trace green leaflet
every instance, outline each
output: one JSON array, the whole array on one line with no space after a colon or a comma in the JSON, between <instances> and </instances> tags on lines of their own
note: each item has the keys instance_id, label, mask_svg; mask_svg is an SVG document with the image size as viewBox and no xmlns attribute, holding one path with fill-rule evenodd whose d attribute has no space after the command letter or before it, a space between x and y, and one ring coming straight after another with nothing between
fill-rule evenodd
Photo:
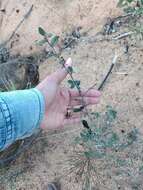
<instances>
[{"instance_id":1,"label":"green leaflet","mask_svg":"<svg viewBox=\"0 0 143 190\"><path fill-rule=\"evenodd\" d=\"M137 139L138 134L138 130L137 129L133 129L132 131L127 134L127 144L130 145L134 143Z\"/></svg>"},{"instance_id":2,"label":"green leaflet","mask_svg":"<svg viewBox=\"0 0 143 190\"><path fill-rule=\"evenodd\" d=\"M46 35L46 31L41 27L39 27L38 30L40 35L45 36Z\"/></svg>"},{"instance_id":3,"label":"green leaflet","mask_svg":"<svg viewBox=\"0 0 143 190\"><path fill-rule=\"evenodd\" d=\"M38 30L39 34L45 37L52 37L54 35L52 33L48 33L41 27L39 27Z\"/></svg>"},{"instance_id":4,"label":"green leaflet","mask_svg":"<svg viewBox=\"0 0 143 190\"><path fill-rule=\"evenodd\" d=\"M93 115L98 119L100 117L100 113L98 112L92 112L91 115Z\"/></svg>"},{"instance_id":5,"label":"green leaflet","mask_svg":"<svg viewBox=\"0 0 143 190\"><path fill-rule=\"evenodd\" d=\"M47 41L45 40L47 39L43 39L39 41L36 41L36 44L40 46L44 45Z\"/></svg>"},{"instance_id":6,"label":"green leaflet","mask_svg":"<svg viewBox=\"0 0 143 190\"><path fill-rule=\"evenodd\" d=\"M111 148L117 145L119 141L119 137L116 133L112 133L112 136L107 140L106 145L106 146Z\"/></svg>"},{"instance_id":7,"label":"green leaflet","mask_svg":"<svg viewBox=\"0 0 143 190\"><path fill-rule=\"evenodd\" d=\"M67 68L67 70L71 75L73 72L73 68L71 66Z\"/></svg>"},{"instance_id":8,"label":"green leaflet","mask_svg":"<svg viewBox=\"0 0 143 190\"><path fill-rule=\"evenodd\" d=\"M54 36L51 40L50 45L51 43L52 48L53 47L57 44L59 40L59 36Z\"/></svg>"},{"instance_id":9,"label":"green leaflet","mask_svg":"<svg viewBox=\"0 0 143 190\"><path fill-rule=\"evenodd\" d=\"M107 110L106 114L107 118L108 121L112 122L116 119L117 113L115 110L113 110L111 106L107 106Z\"/></svg>"},{"instance_id":10,"label":"green leaflet","mask_svg":"<svg viewBox=\"0 0 143 190\"><path fill-rule=\"evenodd\" d=\"M119 0L118 5L120 7L127 5L127 4L126 0Z\"/></svg>"},{"instance_id":11,"label":"green leaflet","mask_svg":"<svg viewBox=\"0 0 143 190\"><path fill-rule=\"evenodd\" d=\"M118 5L119 6L126 6L131 3L135 1L136 0L119 0Z\"/></svg>"},{"instance_id":12,"label":"green leaflet","mask_svg":"<svg viewBox=\"0 0 143 190\"><path fill-rule=\"evenodd\" d=\"M68 84L69 83L71 89L76 88L74 87L78 87L78 89L80 85L80 81L78 80L72 81L74 80L68 80Z\"/></svg>"},{"instance_id":13,"label":"green leaflet","mask_svg":"<svg viewBox=\"0 0 143 190\"><path fill-rule=\"evenodd\" d=\"M80 136L83 142L88 142L86 141L90 140L91 136L91 134L87 132L84 131L80 133Z\"/></svg>"}]
</instances>

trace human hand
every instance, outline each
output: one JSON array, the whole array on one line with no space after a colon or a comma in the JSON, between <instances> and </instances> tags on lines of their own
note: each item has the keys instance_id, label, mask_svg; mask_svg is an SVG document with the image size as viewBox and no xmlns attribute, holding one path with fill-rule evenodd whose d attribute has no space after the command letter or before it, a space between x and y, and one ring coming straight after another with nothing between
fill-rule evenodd
<instances>
[{"instance_id":1,"label":"human hand","mask_svg":"<svg viewBox=\"0 0 143 190\"><path fill-rule=\"evenodd\" d=\"M79 122L81 117L82 112L78 113L73 112L70 117L66 117L67 111L67 110L71 108L72 109L73 107L82 105L82 99L80 96L78 91L66 88L60 87L61 82L65 79L68 73L66 69L72 64L71 58L70 58L66 61L65 66L66 68L60 69L54 73L49 76L48 76L36 87L43 95L45 99L45 112L44 117L41 123L41 128L48 129L55 129L63 127L66 124L74 124ZM86 91L81 91L81 95L85 97L83 98L85 105L93 104L97 104L99 102L100 92L96 90L91 89L86 94Z\"/></svg>"}]
</instances>

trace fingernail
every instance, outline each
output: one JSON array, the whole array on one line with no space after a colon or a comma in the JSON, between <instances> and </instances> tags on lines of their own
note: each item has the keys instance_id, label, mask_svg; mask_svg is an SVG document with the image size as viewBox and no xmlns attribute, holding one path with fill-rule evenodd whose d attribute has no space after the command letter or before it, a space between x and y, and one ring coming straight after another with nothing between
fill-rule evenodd
<instances>
[{"instance_id":1,"label":"fingernail","mask_svg":"<svg viewBox=\"0 0 143 190\"><path fill-rule=\"evenodd\" d=\"M66 69L67 68L72 66L72 59L70 58L68 58L65 64Z\"/></svg>"}]
</instances>

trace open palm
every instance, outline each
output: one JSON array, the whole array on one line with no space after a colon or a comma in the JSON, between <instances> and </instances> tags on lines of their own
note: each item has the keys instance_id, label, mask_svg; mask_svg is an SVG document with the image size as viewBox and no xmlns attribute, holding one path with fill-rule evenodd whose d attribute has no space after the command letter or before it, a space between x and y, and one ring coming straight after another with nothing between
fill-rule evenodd
<instances>
[{"instance_id":1,"label":"open palm","mask_svg":"<svg viewBox=\"0 0 143 190\"><path fill-rule=\"evenodd\" d=\"M82 100L77 90L72 90L67 88L63 88L60 86L61 82L65 79L68 73L67 72L65 68L64 68L57 71L49 76L39 84L36 88L41 91L45 99L45 113L41 125L42 128L53 129L61 128L62 127L66 124L70 124L79 122L81 117L81 113L74 113L72 111L70 117L67 117L67 110L72 110L72 108L76 106L81 105ZM87 92L83 91L81 93L83 97L84 95L84 102L86 105L98 103L100 95L100 92L96 90L91 90ZM71 66L71 59L69 58L66 63L66 67Z\"/></svg>"}]
</instances>

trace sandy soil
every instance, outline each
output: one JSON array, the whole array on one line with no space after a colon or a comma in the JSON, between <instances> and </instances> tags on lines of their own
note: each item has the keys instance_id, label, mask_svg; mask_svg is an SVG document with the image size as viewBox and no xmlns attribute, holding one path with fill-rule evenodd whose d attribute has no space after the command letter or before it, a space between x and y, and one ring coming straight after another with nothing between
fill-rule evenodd
<instances>
[{"instance_id":1,"label":"sandy soil","mask_svg":"<svg viewBox=\"0 0 143 190\"><path fill-rule=\"evenodd\" d=\"M78 71L74 76L77 77L81 80L82 87L86 88L92 85L96 81L98 86L110 66L115 53L115 52L119 55L117 64L108 83L103 92L100 104L96 108L92 107L93 110L100 110L104 109L106 105L111 105L118 111L118 118L117 125L122 129L129 130L127 129L135 127L142 130L143 120L143 80L143 42L133 39L127 39L129 46L129 50L128 54L124 54L125 40L117 41L104 41L96 40L96 34L103 29L103 25L107 22L107 18L112 17L113 18L123 13L120 9L116 8L117 0L70 0L30 0L0 0L0 9L5 9L5 12L0 11L0 42L5 41L10 35L29 8L32 4L34 5L32 13L29 17L19 29L13 39L11 54L18 54L22 55L29 54L40 50L35 44L35 40L40 38L37 31L38 26L43 26L48 32L54 32L60 36L64 36L66 33L70 33L75 28L81 26L83 31L88 33L80 39L78 41L74 48L67 48L63 53L64 57L72 57L74 66L76 67ZM76 126L65 127L62 131L44 134L41 138L37 139L37 143L27 152L20 156L20 158L12 165L10 169L2 174L4 178L13 171L22 171L14 177L8 182L4 182L0 184L0 189L7 190L11 189L24 190L46 190L46 184L51 181L64 174L64 162L68 157L72 149L71 143L75 135L80 131L81 127L80 125ZM52 58L40 65L40 74L41 80L48 74L55 70L58 66L55 59ZM81 186L66 176L61 179L62 190L69 190L73 189L77 190L81 190ZM110 180L108 184L108 190L118 190L114 183ZM126 184L119 189L127 190L131 190L132 188ZM103 190L107 188L99 186L94 188ZM7 45L10 47L10 43Z\"/></svg>"}]
</instances>

